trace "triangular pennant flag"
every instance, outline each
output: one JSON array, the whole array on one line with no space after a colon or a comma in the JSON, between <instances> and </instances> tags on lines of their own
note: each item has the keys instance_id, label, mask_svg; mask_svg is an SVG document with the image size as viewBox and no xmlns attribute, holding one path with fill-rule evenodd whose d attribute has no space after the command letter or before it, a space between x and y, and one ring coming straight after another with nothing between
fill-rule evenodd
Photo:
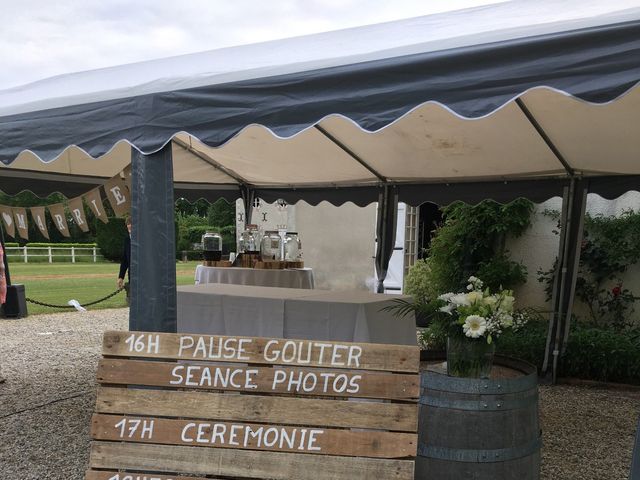
<instances>
[{"instance_id":1,"label":"triangular pennant flag","mask_svg":"<svg viewBox=\"0 0 640 480\"><path fill-rule=\"evenodd\" d=\"M82 197L76 197L68 201L68 206L72 217L74 221L83 232L89 232L89 227L86 218L83 204Z\"/></svg>"},{"instance_id":2,"label":"triangular pennant flag","mask_svg":"<svg viewBox=\"0 0 640 480\"><path fill-rule=\"evenodd\" d=\"M125 183L118 175L106 182L104 187L109 201L116 215L121 216L129 213L130 207L130 195Z\"/></svg>"},{"instance_id":3,"label":"triangular pennant flag","mask_svg":"<svg viewBox=\"0 0 640 480\"><path fill-rule=\"evenodd\" d=\"M96 188L83 196L84 200L92 211L96 217L104 223L108 223L107 215L103 205L100 193L100 189Z\"/></svg>"},{"instance_id":4,"label":"triangular pennant flag","mask_svg":"<svg viewBox=\"0 0 640 480\"><path fill-rule=\"evenodd\" d=\"M35 223L39 230L46 239L50 239L47 228L46 224L45 209L44 207L31 207L30 209L32 217Z\"/></svg>"},{"instance_id":5,"label":"triangular pennant flag","mask_svg":"<svg viewBox=\"0 0 640 480\"><path fill-rule=\"evenodd\" d=\"M15 225L18 230L19 236L28 241L28 231L27 214L25 208L14 207L12 209L15 221Z\"/></svg>"},{"instance_id":6,"label":"triangular pennant flag","mask_svg":"<svg viewBox=\"0 0 640 480\"><path fill-rule=\"evenodd\" d=\"M49 211L53 220L53 223L63 236L70 237L70 235L67 223L65 216L64 205L62 204L54 204L48 206Z\"/></svg>"},{"instance_id":7,"label":"triangular pennant flag","mask_svg":"<svg viewBox=\"0 0 640 480\"><path fill-rule=\"evenodd\" d=\"M0 215L5 226L5 230L8 235L15 238L15 225L13 217L13 213L11 207L0 205Z\"/></svg>"}]
</instances>

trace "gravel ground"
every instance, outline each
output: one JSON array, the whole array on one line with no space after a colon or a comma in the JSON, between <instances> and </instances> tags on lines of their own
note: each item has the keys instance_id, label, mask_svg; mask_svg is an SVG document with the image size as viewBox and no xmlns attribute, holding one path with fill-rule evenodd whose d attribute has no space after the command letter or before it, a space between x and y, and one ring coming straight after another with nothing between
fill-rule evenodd
<instances>
[{"instance_id":1,"label":"gravel ground","mask_svg":"<svg viewBox=\"0 0 640 480\"><path fill-rule=\"evenodd\" d=\"M89 448L89 423L95 400L95 375L103 330L127 329L128 309L119 309L32 316L18 320L0 320L0 359L1 375L7 379L0 387L0 477L18 480L82 480L87 464ZM540 390L541 421L543 430L542 480L628 480L635 428L640 409L640 391L623 391L570 386L542 386Z\"/></svg>"}]
</instances>

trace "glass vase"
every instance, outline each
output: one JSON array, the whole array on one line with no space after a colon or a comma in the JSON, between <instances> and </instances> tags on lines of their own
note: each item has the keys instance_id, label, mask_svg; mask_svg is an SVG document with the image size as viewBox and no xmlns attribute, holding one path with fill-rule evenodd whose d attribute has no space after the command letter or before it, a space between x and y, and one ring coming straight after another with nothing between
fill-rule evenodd
<instances>
[{"instance_id":1,"label":"glass vase","mask_svg":"<svg viewBox=\"0 0 640 480\"><path fill-rule=\"evenodd\" d=\"M485 337L474 339L464 336L449 336L447 339L447 374L450 376L472 378L489 378L493 363L493 359L495 352L495 343L488 344Z\"/></svg>"}]
</instances>

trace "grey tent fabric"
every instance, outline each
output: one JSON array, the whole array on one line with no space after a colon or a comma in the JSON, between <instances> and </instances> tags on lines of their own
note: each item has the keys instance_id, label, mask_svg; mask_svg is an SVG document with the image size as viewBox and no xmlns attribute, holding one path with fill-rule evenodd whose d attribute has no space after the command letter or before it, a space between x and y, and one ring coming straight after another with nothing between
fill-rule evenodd
<instances>
[{"instance_id":1,"label":"grey tent fabric","mask_svg":"<svg viewBox=\"0 0 640 480\"><path fill-rule=\"evenodd\" d=\"M176 332L177 326L177 300L176 290L174 205L171 148L166 148L152 155L144 155L134 152L132 167L132 207L131 270L131 299L129 323L130 330L145 331Z\"/></svg>"},{"instance_id":2,"label":"grey tent fabric","mask_svg":"<svg viewBox=\"0 0 640 480\"><path fill-rule=\"evenodd\" d=\"M376 235L376 243L375 266L377 277L377 293L384 293L384 281L386 277L390 260L395 246L395 236L398 211L398 195L396 189L389 186L385 186L380 193L378 204Z\"/></svg>"},{"instance_id":3,"label":"grey tent fabric","mask_svg":"<svg viewBox=\"0 0 640 480\"><path fill-rule=\"evenodd\" d=\"M479 118L492 112L529 89L542 85L565 92L586 101L600 103L611 101L632 88L640 79L640 21L629 22L505 41L498 44L483 44L448 50L409 55L324 69L254 79L233 83L157 93L0 116L0 161L9 165L26 147L44 160L54 159L69 145L77 145L94 157L104 155L119 141L126 139L141 152L151 153L163 148L177 132L186 131L208 146L221 146L249 124L262 124L280 137L288 137L332 114L341 114L370 132L383 128L424 102L438 102L462 117Z\"/></svg>"}]
</instances>

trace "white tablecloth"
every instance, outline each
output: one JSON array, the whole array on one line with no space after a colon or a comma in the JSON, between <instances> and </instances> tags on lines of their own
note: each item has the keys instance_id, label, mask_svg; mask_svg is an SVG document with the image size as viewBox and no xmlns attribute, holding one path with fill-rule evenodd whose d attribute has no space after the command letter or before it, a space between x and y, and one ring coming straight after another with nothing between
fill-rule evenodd
<instances>
[{"instance_id":1,"label":"white tablecloth","mask_svg":"<svg viewBox=\"0 0 640 480\"><path fill-rule=\"evenodd\" d=\"M230 267L210 267L198 265L195 272L195 284L219 283L224 284L247 285L273 287L312 289L314 288L314 280L312 268L296 269L261 269Z\"/></svg>"},{"instance_id":2,"label":"white tablecloth","mask_svg":"<svg viewBox=\"0 0 640 480\"><path fill-rule=\"evenodd\" d=\"M410 298L405 296L375 294L361 291L343 292L217 284L206 284L191 286L181 286L177 288L178 332L207 334L270 337L377 343L417 345L414 315L397 318L381 309L391 303L394 298Z\"/></svg>"}]
</instances>

